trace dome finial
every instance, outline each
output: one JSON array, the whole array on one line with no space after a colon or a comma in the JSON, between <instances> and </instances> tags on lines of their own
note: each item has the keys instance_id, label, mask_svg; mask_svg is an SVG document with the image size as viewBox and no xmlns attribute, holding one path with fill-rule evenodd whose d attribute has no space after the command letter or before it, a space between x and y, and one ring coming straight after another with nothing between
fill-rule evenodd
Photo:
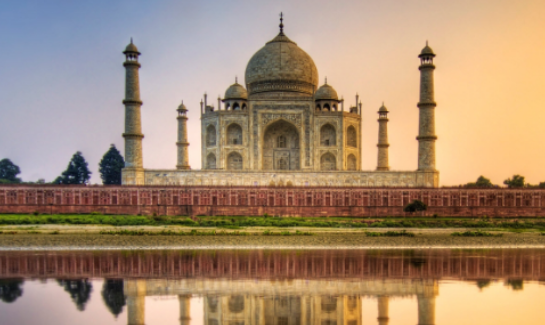
<instances>
[{"instance_id":1,"label":"dome finial","mask_svg":"<svg viewBox=\"0 0 545 325\"><path fill-rule=\"evenodd\" d=\"M235 76L235 83L238 84L238 76Z\"/></svg>"},{"instance_id":2,"label":"dome finial","mask_svg":"<svg viewBox=\"0 0 545 325\"><path fill-rule=\"evenodd\" d=\"M133 44L133 37L130 38L130 43Z\"/></svg>"},{"instance_id":3,"label":"dome finial","mask_svg":"<svg viewBox=\"0 0 545 325\"><path fill-rule=\"evenodd\" d=\"M280 26L279 24L280 30L280 35L283 35L283 26L284 28L283 21L283 14L281 11L280 16Z\"/></svg>"},{"instance_id":4,"label":"dome finial","mask_svg":"<svg viewBox=\"0 0 545 325\"><path fill-rule=\"evenodd\" d=\"M327 86L327 75L325 78L325 83Z\"/></svg>"}]
</instances>

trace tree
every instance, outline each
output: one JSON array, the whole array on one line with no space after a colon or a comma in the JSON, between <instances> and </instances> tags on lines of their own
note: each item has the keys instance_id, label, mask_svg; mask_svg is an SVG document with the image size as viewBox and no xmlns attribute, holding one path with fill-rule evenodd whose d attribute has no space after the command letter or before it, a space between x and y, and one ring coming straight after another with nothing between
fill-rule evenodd
<instances>
[{"instance_id":1,"label":"tree","mask_svg":"<svg viewBox=\"0 0 545 325\"><path fill-rule=\"evenodd\" d=\"M52 182L55 184L83 184L87 183L90 178L91 173L88 168L88 164L85 159L82 155L82 153L78 151L72 157L70 161L66 170L58 177Z\"/></svg>"},{"instance_id":2,"label":"tree","mask_svg":"<svg viewBox=\"0 0 545 325\"><path fill-rule=\"evenodd\" d=\"M523 280L519 279L509 279L505 282L505 286L507 286L511 287L512 290L517 291L523 290Z\"/></svg>"},{"instance_id":3,"label":"tree","mask_svg":"<svg viewBox=\"0 0 545 325\"><path fill-rule=\"evenodd\" d=\"M92 283L87 279L80 280L58 280L59 285L63 287L65 291L69 293L73 302L75 303L79 311L83 311L85 308L85 306L89 299L92 291Z\"/></svg>"},{"instance_id":4,"label":"tree","mask_svg":"<svg viewBox=\"0 0 545 325\"><path fill-rule=\"evenodd\" d=\"M494 187L490 180L481 175L482 176L479 176L476 182L471 182L466 184L465 187L469 187L470 188L474 187L485 188L489 188Z\"/></svg>"},{"instance_id":5,"label":"tree","mask_svg":"<svg viewBox=\"0 0 545 325\"><path fill-rule=\"evenodd\" d=\"M540 182L538 186L540 188L545 188L545 182Z\"/></svg>"},{"instance_id":6,"label":"tree","mask_svg":"<svg viewBox=\"0 0 545 325\"><path fill-rule=\"evenodd\" d=\"M506 179L503 183L509 187L507 188L521 188L525 186L525 178L522 176L518 175L514 175L512 179L510 178Z\"/></svg>"},{"instance_id":7,"label":"tree","mask_svg":"<svg viewBox=\"0 0 545 325\"><path fill-rule=\"evenodd\" d=\"M16 177L17 175L21 173L20 168L16 165L9 159L5 158L5 159L0 160L0 177L1 183L20 183L21 179Z\"/></svg>"},{"instance_id":8,"label":"tree","mask_svg":"<svg viewBox=\"0 0 545 325\"><path fill-rule=\"evenodd\" d=\"M477 187L491 187L495 186L491 183L490 179L485 178L484 176L480 176L477 180L476 183Z\"/></svg>"},{"instance_id":9,"label":"tree","mask_svg":"<svg viewBox=\"0 0 545 325\"><path fill-rule=\"evenodd\" d=\"M408 212L411 213L420 211L424 211L427 209L427 205L421 201L417 200L414 200L414 201L403 208L404 212Z\"/></svg>"},{"instance_id":10,"label":"tree","mask_svg":"<svg viewBox=\"0 0 545 325\"><path fill-rule=\"evenodd\" d=\"M126 304L126 300L125 300L123 280L109 279L105 279L103 286L102 293L102 297L105 304L110 312L116 317L122 312L123 308Z\"/></svg>"},{"instance_id":11,"label":"tree","mask_svg":"<svg viewBox=\"0 0 545 325\"><path fill-rule=\"evenodd\" d=\"M109 149L104 155L102 159L99 164L99 171L104 185L121 185L121 171L125 164L124 159L113 143Z\"/></svg>"},{"instance_id":12,"label":"tree","mask_svg":"<svg viewBox=\"0 0 545 325\"><path fill-rule=\"evenodd\" d=\"M12 280L6 279L0 279L0 300L6 303L12 303L23 294L23 290L19 287L23 284L23 280L19 279Z\"/></svg>"}]
</instances>

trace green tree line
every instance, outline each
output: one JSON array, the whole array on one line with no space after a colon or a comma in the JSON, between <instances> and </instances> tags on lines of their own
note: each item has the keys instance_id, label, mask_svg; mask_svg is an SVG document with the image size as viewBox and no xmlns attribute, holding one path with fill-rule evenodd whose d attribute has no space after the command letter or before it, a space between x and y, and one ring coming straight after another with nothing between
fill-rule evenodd
<instances>
[{"instance_id":1,"label":"green tree line","mask_svg":"<svg viewBox=\"0 0 545 325\"><path fill-rule=\"evenodd\" d=\"M88 168L88 164L82 153L78 150L71 158L66 169L51 183L56 184L88 184L92 173ZM125 163L123 157L117 148L112 144L99 163L99 172L104 185L112 185L121 184L121 171ZM0 161L0 184L36 183L45 183L44 179L36 182L23 182L18 176L21 172L20 168L9 159L5 158Z\"/></svg>"}]
</instances>

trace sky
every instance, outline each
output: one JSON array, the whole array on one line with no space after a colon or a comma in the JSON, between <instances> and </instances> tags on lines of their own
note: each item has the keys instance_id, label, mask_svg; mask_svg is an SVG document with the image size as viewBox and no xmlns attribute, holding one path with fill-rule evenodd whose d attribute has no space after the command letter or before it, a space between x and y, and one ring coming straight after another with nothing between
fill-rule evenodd
<instances>
[{"instance_id":1,"label":"sky","mask_svg":"<svg viewBox=\"0 0 545 325\"><path fill-rule=\"evenodd\" d=\"M151 1L51 1L2 0L0 6L0 158L9 158L21 168L23 181L52 180L63 172L75 151L82 151L93 173L91 183L101 183L97 164L112 143L123 152L124 105L124 56L122 52L132 36L142 55L140 75L144 158L144 168L176 168L176 109L182 100L189 110L189 161L193 169L200 169L200 100L206 91L213 104L237 78L242 82L246 65L251 56L278 33L278 14L284 12L284 32L314 59L322 83L325 76L350 107L357 92L363 104L362 166L365 171L376 169L378 131L377 112L383 101L389 110L390 165L392 170L415 170L417 166L418 99L419 85L418 55L427 40L437 55L435 62L437 161L441 185L456 185L473 181L482 174L498 185L514 174L524 175L531 184L545 182L544 122L545 112L545 0L463 0L304 1L298 0L257 1L246 0L188 1L161 0Z\"/></svg>"}]
</instances>

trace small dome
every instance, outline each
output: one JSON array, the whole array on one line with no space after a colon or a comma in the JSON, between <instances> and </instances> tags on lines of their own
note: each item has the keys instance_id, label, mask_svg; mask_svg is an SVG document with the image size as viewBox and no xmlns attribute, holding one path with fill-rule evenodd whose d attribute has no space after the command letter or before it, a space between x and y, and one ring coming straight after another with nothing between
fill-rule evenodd
<instances>
[{"instance_id":1,"label":"small dome","mask_svg":"<svg viewBox=\"0 0 545 325\"><path fill-rule=\"evenodd\" d=\"M388 111L384 104L384 102L381 107L380 107L378 112L381 113L381 112L385 112L387 113Z\"/></svg>"},{"instance_id":2,"label":"small dome","mask_svg":"<svg viewBox=\"0 0 545 325\"><path fill-rule=\"evenodd\" d=\"M430 48L427 41L426 44L426 45L422 50L419 56L419 57L426 56L432 56L434 57L435 55L431 47Z\"/></svg>"},{"instance_id":3,"label":"small dome","mask_svg":"<svg viewBox=\"0 0 545 325\"><path fill-rule=\"evenodd\" d=\"M241 85L237 83L239 82L236 82L230 86L226 91L225 93L224 100L229 99L242 99L246 100L248 97L247 90Z\"/></svg>"},{"instance_id":4,"label":"small dome","mask_svg":"<svg viewBox=\"0 0 545 325\"><path fill-rule=\"evenodd\" d=\"M183 104L183 100L182 103L179 105L177 110L180 111L187 111L187 109L185 105Z\"/></svg>"},{"instance_id":5,"label":"small dome","mask_svg":"<svg viewBox=\"0 0 545 325\"><path fill-rule=\"evenodd\" d=\"M133 43L132 39L131 37L131 41L129 45L128 44L124 52L122 53L126 53L131 52L140 54L140 53L137 48Z\"/></svg>"},{"instance_id":6,"label":"small dome","mask_svg":"<svg viewBox=\"0 0 545 325\"><path fill-rule=\"evenodd\" d=\"M334 88L326 83L320 87L316 92L314 98L315 96L315 100L338 100L338 96L337 93Z\"/></svg>"}]
</instances>

